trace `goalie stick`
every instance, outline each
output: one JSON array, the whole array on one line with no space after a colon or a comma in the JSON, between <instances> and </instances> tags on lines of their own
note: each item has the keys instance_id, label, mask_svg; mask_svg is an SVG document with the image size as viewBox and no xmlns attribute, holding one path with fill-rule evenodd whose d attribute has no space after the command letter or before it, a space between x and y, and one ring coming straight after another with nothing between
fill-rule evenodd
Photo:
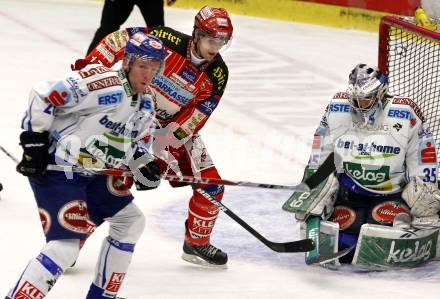
<instances>
[{"instance_id":1,"label":"goalie stick","mask_svg":"<svg viewBox=\"0 0 440 299\"><path fill-rule=\"evenodd\" d=\"M306 264L309 265L316 265L321 264L319 265L325 264L340 258L346 255L352 251L355 247L354 245L352 246L344 249L335 253L326 255L319 255L306 259Z\"/></svg>"},{"instance_id":2,"label":"goalie stick","mask_svg":"<svg viewBox=\"0 0 440 299\"><path fill-rule=\"evenodd\" d=\"M348 254L354 247L354 246L332 254L324 255L320 254L319 250L320 236L320 217L313 216L306 219L307 231L307 237L313 239L315 246L314 250L307 252L305 257L305 261L307 265L325 264L344 256ZM334 152L331 152L324 162L318 169L315 173L305 180L304 183L312 189L319 185L323 181L332 173L334 172L336 168L334 162Z\"/></svg>"},{"instance_id":3,"label":"goalie stick","mask_svg":"<svg viewBox=\"0 0 440 299\"><path fill-rule=\"evenodd\" d=\"M316 187L323 181L332 173L336 170L336 168L334 162L334 152L331 152L324 162L317 170L317 171L304 181L305 184L311 189L315 188Z\"/></svg>"},{"instance_id":4,"label":"goalie stick","mask_svg":"<svg viewBox=\"0 0 440 299\"><path fill-rule=\"evenodd\" d=\"M307 221L306 237L311 239L314 241L315 247L314 249L306 253L305 258L305 263L308 265L323 265L327 263L331 262L344 256L351 252L356 246L349 247L337 252L333 253L320 254L320 236L321 232L320 227L321 219L317 216L311 216Z\"/></svg>"}]
</instances>

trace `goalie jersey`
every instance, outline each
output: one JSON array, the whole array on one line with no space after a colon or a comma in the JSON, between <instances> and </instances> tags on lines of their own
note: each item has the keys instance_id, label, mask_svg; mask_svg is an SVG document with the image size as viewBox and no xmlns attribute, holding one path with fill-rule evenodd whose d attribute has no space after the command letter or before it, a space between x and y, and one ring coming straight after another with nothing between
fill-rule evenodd
<instances>
[{"instance_id":1,"label":"goalie jersey","mask_svg":"<svg viewBox=\"0 0 440 299\"><path fill-rule=\"evenodd\" d=\"M377 103L378 107L365 116L352 109L346 92L338 92L333 98L326 110L315 133L308 167L312 169L317 169L331 152L335 153L335 164L338 175L339 182L357 193L367 195L399 193L407 183L410 177L419 176L426 182L436 183L437 166L436 145L432 134L419 107L409 98L393 96L387 96L381 101Z\"/></svg>"}]
</instances>

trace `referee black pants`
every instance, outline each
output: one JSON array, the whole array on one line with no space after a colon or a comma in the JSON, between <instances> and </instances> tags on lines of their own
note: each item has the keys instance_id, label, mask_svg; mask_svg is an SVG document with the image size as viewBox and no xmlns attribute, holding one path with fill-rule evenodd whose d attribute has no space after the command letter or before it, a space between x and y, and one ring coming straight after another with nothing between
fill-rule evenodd
<instances>
[{"instance_id":1,"label":"referee black pants","mask_svg":"<svg viewBox=\"0 0 440 299\"><path fill-rule=\"evenodd\" d=\"M87 54L89 54L104 37L113 32L119 30L120 26L127 20L135 5L138 6L145 21L148 27L164 26L164 0L105 0L101 20L100 26L97 30L93 39L88 49Z\"/></svg>"}]
</instances>

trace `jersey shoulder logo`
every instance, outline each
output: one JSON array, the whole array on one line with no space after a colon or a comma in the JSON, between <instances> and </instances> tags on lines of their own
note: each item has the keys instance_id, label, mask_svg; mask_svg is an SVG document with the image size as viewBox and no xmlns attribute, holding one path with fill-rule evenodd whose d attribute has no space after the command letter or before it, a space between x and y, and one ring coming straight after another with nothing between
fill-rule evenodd
<instances>
[{"instance_id":1,"label":"jersey shoulder logo","mask_svg":"<svg viewBox=\"0 0 440 299\"><path fill-rule=\"evenodd\" d=\"M329 104L328 109L331 112L345 113L349 113L351 110L351 105L345 102L333 102Z\"/></svg>"},{"instance_id":2,"label":"jersey shoulder logo","mask_svg":"<svg viewBox=\"0 0 440 299\"><path fill-rule=\"evenodd\" d=\"M122 86L122 84L120 80L117 76L110 76L112 77L108 77L96 80L87 84L87 89L88 87L89 91L93 91L102 89L114 86Z\"/></svg>"},{"instance_id":3,"label":"jersey shoulder logo","mask_svg":"<svg viewBox=\"0 0 440 299\"><path fill-rule=\"evenodd\" d=\"M178 46L182 44L183 43L183 39L179 36L178 36L177 32L172 32L174 31L169 28L166 27L162 28L158 28L154 29L149 33L159 38L167 45L173 45Z\"/></svg>"},{"instance_id":4,"label":"jersey shoulder logo","mask_svg":"<svg viewBox=\"0 0 440 299\"><path fill-rule=\"evenodd\" d=\"M349 98L346 92L337 92L333 97L333 99L347 99Z\"/></svg>"},{"instance_id":5,"label":"jersey shoulder logo","mask_svg":"<svg viewBox=\"0 0 440 299\"><path fill-rule=\"evenodd\" d=\"M208 116L211 115L214 110L217 106L219 102L219 98L218 96L214 96L203 101L199 104L198 104L197 108L206 115Z\"/></svg>"},{"instance_id":6,"label":"jersey shoulder logo","mask_svg":"<svg viewBox=\"0 0 440 299\"><path fill-rule=\"evenodd\" d=\"M394 104L407 105L411 107L416 115L424 122L426 121L420 108L419 107L412 99L408 98L401 97L398 97L394 98L392 103Z\"/></svg>"},{"instance_id":7,"label":"jersey shoulder logo","mask_svg":"<svg viewBox=\"0 0 440 299\"><path fill-rule=\"evenodd\" d=\"M101 94L98 95L98 105L111 105L118 104L122 102L122 91L115 91L117 92L111 91L113 92L109 92Z\"/></svg>"},{"instance_id":8,"label":"jersey shoulder logo","mask_svg":"<svg viewBox=\"0 0 440 299\"><path fill-rule=\"evenodd\" d=\"M87 69L79 71L78 74L84 79L92 76L97 74L101 74L112 71L112 70L106 67L102 66L96 66L98 67L94 67Z\"/></svg>"},{"instance_id":9,"label":"jersey shoulder logo","mask_svg":"<svg viewBox=\"0 0 440 299\"><path fill-rule=\"evenodd\" d=\"M212 71L212 77L214 81L216 88L218 92L223 92L224 88L225 90L227 79L227 70L221 66L216 66Z\"/></svg>"}]
</instances>

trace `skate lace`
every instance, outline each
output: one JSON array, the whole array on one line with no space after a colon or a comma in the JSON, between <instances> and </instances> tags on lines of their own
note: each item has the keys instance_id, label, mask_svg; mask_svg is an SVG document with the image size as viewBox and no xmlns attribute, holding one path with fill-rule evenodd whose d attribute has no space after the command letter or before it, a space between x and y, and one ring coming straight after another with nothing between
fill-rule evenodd
<instances>
[{"instance_id":1,"label":"skate lace","mask_svg":"<svg viewBox=\"0 0 440 299\"><path fill-rule=\"evenodd\" d=\"M218 250L217 248L209 244L208 245L202 246L200 247L200 251L204 254L210 257L214 257Z\"/></svg>"}]
</instances>

